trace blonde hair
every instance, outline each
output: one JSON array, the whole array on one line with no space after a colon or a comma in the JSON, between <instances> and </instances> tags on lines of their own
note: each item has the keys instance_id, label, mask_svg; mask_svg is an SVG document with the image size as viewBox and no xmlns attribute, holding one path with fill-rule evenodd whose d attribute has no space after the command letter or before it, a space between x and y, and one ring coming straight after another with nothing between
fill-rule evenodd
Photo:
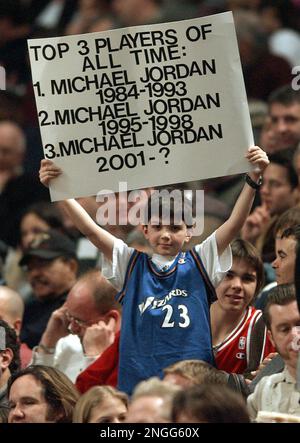
<instances>
[{"instance_id":1,"label":"blonde hair","mask_svg":"<svg viewBox=\"0 0 300 443\"><path fill-rule=\"evenodd\" d=\"M179 389L177 386L168 383L161 380L157 377L152 377L147 380L140 382L136 387L134 391L132 396L132 400L144 396L157 396L161 398L166 399L173 396Z\"/></svg>"},{"instance_id":2,"label":"blonde hair","mask_svg":"<svg viewBox=\"0 0 300 443\"><path fill-rule=\"evenodd\" d=\"M152 377L147 380L140 382L136 387L134 391L131 399L131 403L137 399L143 397L160 397L163 401L163 407L161 413L160 411L161 418L165 419L169 421L171 416L171 408L173 400L177 392L181 390L179 386L168 383L161 380L157 377Z\"/></svg>"},{"instance_id":3,"label":"blonde hair","mask_svg":"<svg viewBox=\"0 0 300 443\"><path fill-rule=\"evenodd\" d=\"M88 423L90 419L91 415L92 409L102 403L104 399L108 397L112 397L118 399L128 408L128 398L126 394L112 387L108 386L95 386L87 391L86 393L81 396L75 407L73 415L73 423Z\"/></svg>"}]
</instances>

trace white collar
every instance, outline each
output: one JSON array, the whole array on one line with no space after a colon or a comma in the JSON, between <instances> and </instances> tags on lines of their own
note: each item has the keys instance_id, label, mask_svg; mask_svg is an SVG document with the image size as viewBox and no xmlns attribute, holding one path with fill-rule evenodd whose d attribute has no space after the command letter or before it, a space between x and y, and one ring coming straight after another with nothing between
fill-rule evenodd
<instances>
[{"instance_id":1,"label":"white collar","mask_svg":"<svg viewBox=\"0 0 300 443\"><path fill-rule=\"evenodd\" d=\"M177 256L177 255L173 257L168 256L164 256L159 254L154 253L151 258L151 261L161 270L166 270L170 268L174 262Z\"/></svg>"}]
</instances>

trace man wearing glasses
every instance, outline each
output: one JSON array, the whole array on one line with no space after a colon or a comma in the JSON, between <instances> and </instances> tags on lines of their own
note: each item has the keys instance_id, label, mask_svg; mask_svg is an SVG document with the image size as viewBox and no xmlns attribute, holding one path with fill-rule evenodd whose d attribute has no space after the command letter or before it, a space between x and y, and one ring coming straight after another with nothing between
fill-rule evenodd
<instances>
[{"instance_id":1,"label":"man wearing glasses","mask_svg":"<svg viewBox=\"0 0 300 443\"><path fill-rule=\"evenodd\" d=\"M116 332L120 330L121 317L119 304L115 300L116 291L110 283L103 277L98 269L94 269L81 276L75 285L71 289L63 306L52 313L45 331L38 346L34 348L32 364L42 364L55 367L65 373L74 382L77 375L95 361L103 352L109 346L114 342Z\"/></svg>"}]
</instances>

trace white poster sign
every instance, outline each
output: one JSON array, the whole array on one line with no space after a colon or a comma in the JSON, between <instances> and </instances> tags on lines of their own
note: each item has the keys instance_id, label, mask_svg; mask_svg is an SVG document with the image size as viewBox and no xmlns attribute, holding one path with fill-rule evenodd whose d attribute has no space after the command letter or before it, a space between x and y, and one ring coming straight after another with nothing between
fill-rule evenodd
<instances>
[{"instance_id":1,"label":"white poster sign","mask_svg":"<svg viewBox=\"0 0 300 443\"><path fill-rule=\"evenodd\" d=\"M253 144L253 138L232 13L227 12L211 16L177 22L118 29L105 32L46 39L33 39L28 42L33 81L45 158L51 159L63 170L63 174L53 182L50 190L52 201L68 198L94 195L104 189L118 192L119 182L127 182L128 190L240 173L249 169L244 157L247 148Z\"/></svg>"}]
</instances>

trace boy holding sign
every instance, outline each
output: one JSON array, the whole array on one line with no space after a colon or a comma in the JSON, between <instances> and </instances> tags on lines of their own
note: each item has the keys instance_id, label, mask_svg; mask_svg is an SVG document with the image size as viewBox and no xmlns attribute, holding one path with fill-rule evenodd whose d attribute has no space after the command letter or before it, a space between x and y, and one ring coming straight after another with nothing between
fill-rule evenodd
<instances>
[{"instance_id":1,"label":"boy holding sign","mask_svg":"<svg viewBox=\"0 0 300 443\"><path fill-rule=\"evenodd\" d=\"M149 222L143 226L143 231L153 250L152 257L131 248L96 224L75 199L63 201L63 206L65 211L79 229L95 246L101 250L105 258L102 272L119 291L118 297L123 306L123 316L120 345L119 376L119 389L131 393L137 383L154 375L161 375L164 368L177 361L189 359L198 359L213 363L209 313L209 307L212 293L231 266L231 256L230 243L238 234L250 211L261 174L269 163L266 153L258 147L250 147L245 157L256 169L246 176L246 183L228 220L207 239L191 251L183 253L182 248L192 237L192 226L188 226L182 215L179 224L175 208L166 225L160 213L150 217ZM50 181L61 174L61 170L49 160L41 160L40 181L48 187Z\"/></svg>"}]
</instances>

